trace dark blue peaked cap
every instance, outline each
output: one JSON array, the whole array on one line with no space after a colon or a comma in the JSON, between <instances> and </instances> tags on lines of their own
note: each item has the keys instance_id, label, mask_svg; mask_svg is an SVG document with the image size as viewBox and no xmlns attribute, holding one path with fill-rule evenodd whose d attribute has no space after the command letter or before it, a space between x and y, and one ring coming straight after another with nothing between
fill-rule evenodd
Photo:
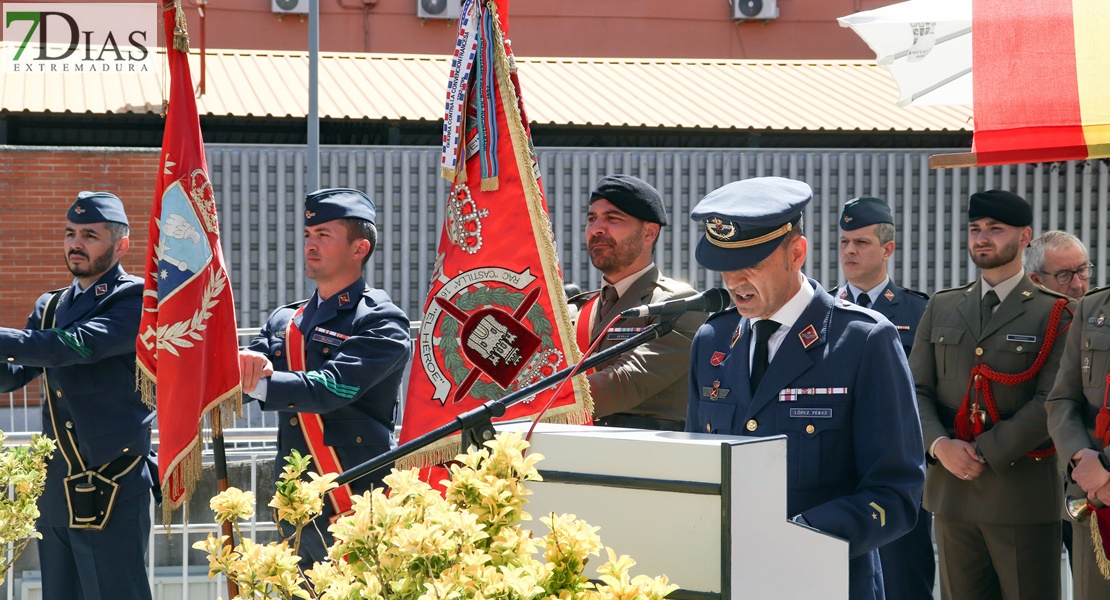
<instances>
[{"instance_id":1,"label":"dark blue peaked cap","mask_svg":"<svg viewBox=\"0 0 1110 600\"><path fill-rule=\"evenodd\" d=\"M81 191L67 213L67 219L71 222L77 224L88 224L106 222L113 222L130 226L121 200L115 195L105 192L99 192Z\"/></svg>"},{"instance_id":2,"label":"dark blue peaked cap","mask_svg":"<svg viewBox=\"0 0 1110 600\"><path fill-rule=\"evenodd\" d=\"M307 195L305 202L305 226L314 226L337 219L350 218L364 220L375 224L376 214L375 205L364 193L358 190L343 188L317 190Z\"/></svg>"},{"instance_id":3,"label":"dark blue peaked cap","mask_svg":"<svg viewBox=\"0 0 1110 600\"><path fill-rule=\"evenodd\" d=\"M894 223L892 213L887 203L880 199L872 197L859 197L848 201L845 205L840 218L839 226L842 230L849 231L856 230L871 225L882 223Z\"/></svg>"},{"instance_id":4,"label":"dark blue peaked cap","mask_svg":"<svg viewBox=\"0 0 1110 600\"><path fill-rule=\"evenodd\" d=\"M812 198L812 189L804 182L778 177L759 177L731 183L711 192L694 207L690 218L705 225L705 236L698 242L695 254L697 261L705 268L715 271L732 271L750 268L770 256L780 244L783 237L798 225L804 208Z\"/></svg>"}]
</instances>

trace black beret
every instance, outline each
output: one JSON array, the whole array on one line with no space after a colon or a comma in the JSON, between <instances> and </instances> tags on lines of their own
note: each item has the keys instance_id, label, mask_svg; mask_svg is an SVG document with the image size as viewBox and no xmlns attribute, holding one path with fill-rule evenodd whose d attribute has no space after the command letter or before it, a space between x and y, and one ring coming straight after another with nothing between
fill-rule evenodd
<instances>
[{"instance_id":1,"label":"black beret","mask_svg":"<svg viewBox=\"0 0 1110 600\"><path fill-rule=\"evenodd\" d=\"M121 200L115 195L105 192L99 192L81 191L67 213L67 219L76 224L86 224L106 222L113 222L130 226Z\"/></svg>"},{"instance_id":2,"label":"black beret","mask_svg":"<svg viewBox=\"0 0 1110 600\"><path fill-rule=\"evenodd\" d=\"M638 178L621 174L603 177L592 192L590 198L590 204L599 199L605 199L622 211L640 220L665 225L669 224L661 196L655 188L646 182Z\"/></svg>"},{"instance_id":3,"label":"black beret","mask_svg":"<svg viewBox=\"0 0 1110 600\"><path fill-rule=\"evenodd\" d=\"M731 271L747 269L763 261L777 249L783 237L799 223L804 208L812 198L812 189L804 182L778 177L759 177L731 183L711 192L695 206L691 214L692 220L704 223L705 235L698 243L695 254L696 260L705 268L715 271Z\"/></svg>"},{"instance_id":4,"label":"black beret","mask_svg":"<svg viewBox=\"0 0 1110 600\"><path fill-rule=\"evenodd\" d=\"M891 211L887 203L880 199L872 197L858 197L847 202L842 212L839 225L842 230L849 231L880 223L894 223Z\"/></svg>"},{"instance_id":5,"label":"black beret","mask_svg":"<svg viewBox=\"0 0 1110 600\"><path fill-rule=\"evenodd\" d=\"M376 210L372 201L362 192L358 190L342 188L318 190L307 195L305 202L305 226L314 226L334 220L346 218L360 219L374 223L376 216Z\"/></svg>"},{"instance_id":6,"label":"black beret","mask_svg":"<svg viewBox=\"0 0 1110 600\"><path fill-rule=\"evenodd\" d=\"M1003 190L991 190L972 194L970 198L968 213L969 222L984 218L990 218L1011 226L1022 227L1030 226L1033 221L1032 208L1028 201L1016 194Z\"/></svg>"}]
</instances>

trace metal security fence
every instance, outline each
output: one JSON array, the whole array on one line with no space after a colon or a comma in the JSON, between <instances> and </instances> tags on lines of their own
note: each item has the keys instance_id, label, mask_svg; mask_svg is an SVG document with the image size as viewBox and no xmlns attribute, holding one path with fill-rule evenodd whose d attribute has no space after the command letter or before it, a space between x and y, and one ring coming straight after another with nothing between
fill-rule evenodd
<instances>
[{"instance_id":1,"label":"metal security fence","mask_svg":"<svg viewBox=\"0 0 1110 600\"><path fill-rule=\"evenodd\" d=\"M966 250L966 198L975 191L1006 187L1030 199L1035 209L1034 233L1060 227L1086 240L1096 267L1094 284L1106 283L1110 244L1108 222L1110 175L1105 161L1091 161L930 171L926 160L935 151L584 149L548 148L537 150L564 279L590 289L599 286L599 273L591 267L585 250L584 229L588 194L599 177L612 173L636 174L660 189L670 209L671 226L664 231L655 259L665 272L701 288L719 285L719 277L698 267L691 252L702 232L688 219L689 211L707 192L730 181L773 174L807 181L816 195L804 214L811 248L805 271L829 287L842 281L837 255L837 217L845 201L860 195L878 196L890 202L897 222L899 247L891 261L891 273L900 284L930 293L968 281L976 275ZM235 289L240 327L258 327L273 308L308 296L313 282L304 278L301 245L306 164L303 147L211 145L206 152L219 203L223 247ZM366 271L370 284L385 289L412 319L419 319L434 265L449 187L439 176L439 148L345 146L323 148L321 186L364 189L377 204L380 245Z\"/></svg>"}]
</instances>

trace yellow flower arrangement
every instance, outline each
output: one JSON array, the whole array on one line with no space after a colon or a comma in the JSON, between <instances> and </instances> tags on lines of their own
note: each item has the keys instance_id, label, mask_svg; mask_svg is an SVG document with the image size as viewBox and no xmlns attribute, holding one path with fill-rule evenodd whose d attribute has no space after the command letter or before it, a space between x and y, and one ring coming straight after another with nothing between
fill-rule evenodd
<instances>
[{"instance_id":1,"label":"yellow flower arrangement","mask_svg":"<svg viewBox=\"0 0 1110 600\"><path fill-rule=\"evenodd\" d=\"M634 560L605 548L609 560L599 568L600 582L591 582L585 572L586 564L603 549L597 529L571 515L550 515L541 519L551 532L538 540L519 523L532 518L522 509L530 492L525 482L541 480L535 465L543 456L524 453L528 445L517 433L505 433L486 443L486 447L457 457L443 496L419 479L417 470L394 471L383 480L390 490L377 489L354 498L353 514L337 520L329 529L335 539L326 561L301 574L297 568L296 550L301 528L319 513L323 495L335 486L333 476L302 478L310 457L291 456L271 505L278 517L298 527L291 546L288 540L262 547L245 538L233 549L224 545L226 538L213 536L193 546L209 554L210 576L223 572L240 586L239 598L317 598L321 600L467 600L502 599L659 600L677 588L664 577L629 576ZM211 501L219 520L237 520L249 516L254 496L231 488ZM542 549L543 561L535 556Z\"/></svg>"},{"instance_id":2,"label":"yellow flower arrangement","mask_svg":"<svg viewBox=\"0 0 1110 600\"><path fill-rule=\"evenodd\" d=\"M38 516L37 500L43 492L46 476L46 462L53 454L55 447L54 440L37 434L33 436L29 445L4 446L5 433L0 430L0 584L4 583L8 572L32 537L41 539L41 535L33 529ZM12 552L10 560L6 551L10 545ZM14 494L7 493L13 489Z\"/></svg>"}]
</instances>

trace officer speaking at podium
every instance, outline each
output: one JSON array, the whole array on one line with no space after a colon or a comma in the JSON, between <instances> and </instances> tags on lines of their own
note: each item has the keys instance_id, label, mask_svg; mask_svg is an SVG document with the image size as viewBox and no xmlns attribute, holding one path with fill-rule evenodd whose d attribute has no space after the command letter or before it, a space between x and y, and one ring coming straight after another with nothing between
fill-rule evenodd
<instances>
[{"instance_id":1,"label":"officer speaking at podium","mask_svg":"<svg viewBox=\"0 0 1110 600\"><path fill-rule=\"evenodd\" d=\"M691 353L687 431L752 436L787 436L787 505L782 516L849 541L849 597L858 600L885 598L877 548L908 532L915 523L924 477L923 446L909 369L896 328L878 313L832 296L801 273L809 245L803 234L802 211L812 198L812 189L803 182L767 176L731 183L708 194L693 210L691 218L705 227L695 257L704 268L721 273L735 306L710 317L695 336Z\"/></svg>"}]
</instances>

